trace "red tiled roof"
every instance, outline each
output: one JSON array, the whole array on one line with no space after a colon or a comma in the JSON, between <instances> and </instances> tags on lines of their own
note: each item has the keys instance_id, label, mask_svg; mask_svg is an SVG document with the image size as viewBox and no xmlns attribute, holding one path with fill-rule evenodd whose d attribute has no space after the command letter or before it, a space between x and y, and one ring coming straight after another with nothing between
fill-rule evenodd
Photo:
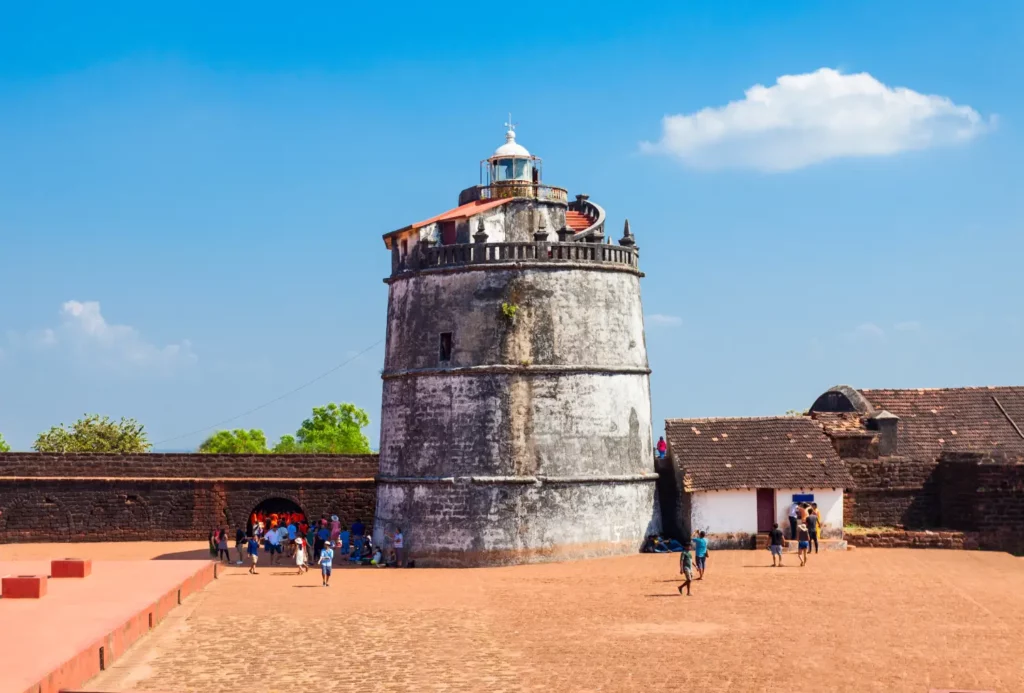
<instances>
[{"instance_id":1,"label":"red tiled roof","mask_svg":"<svg viewBox=\"0 0 1024 693\"><path fill-rule=\"evenodd\" d=\"M409 229L417 229L433 223L468 218L485 211L492 209L510 202L512 198L504 198L506 199L486 200L478 200L459 206L429 219L412 224Z\"/></svg>"},{"instance_id":2,"label":"red tiled roof","mask_svg":"<svg viewBox=\"0 0 1024 693\"><path fill-rule=\"evenodd\" d=\"M1024 452L1024 439L1017 429L1024 430L1024 386L927 389L867 389L859 391L876 411L886 410L900 418L898 426L898 454L921 459L935 459L945 450L959 451L1005 449Z\"/></svg>"},{"instance_id":3,"label":"red tiled roof","mask_svg":"<svg viewBox=\"0 0 1024 693\"><path fill-rule=\"evenodd\" d=\"M384 234L385 245L390 249L391 237L401 234L408 233L433 223L467 218L510 202L513 198L505 198L493 200L477 200L457 207L430 218Z\"/></svg>"},{"instance_id":4,"label":"red tiled roof","mask_svg":"<svg viewBox=\"0 0 1024 693\"><path fill-rule=\"evenodd\" d=\"M819 423L806 416L787 417L739 418L671 419L666 421L666 435L674 464L682 475L684 490L689 491L765 488L850 488L855 484Z\"/></svg>"}]
</instances>

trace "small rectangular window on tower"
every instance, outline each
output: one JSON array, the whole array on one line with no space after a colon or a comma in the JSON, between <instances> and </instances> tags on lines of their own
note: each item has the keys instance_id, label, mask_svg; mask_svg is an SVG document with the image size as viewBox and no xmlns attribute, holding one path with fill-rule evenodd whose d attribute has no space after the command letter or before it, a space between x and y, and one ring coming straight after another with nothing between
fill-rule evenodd
<instances>
[{"instance_id":1,"label":"small rectangular window on tower","mask_svg":"<svg viewBox=\"0 0 1024 693\"><path fill-rule=\"evenodd\" d=\"M451 360L452 350L452 333L450 332L440 333L439 342L439 360L442 362L447 362Z\"/></svg>"}]
</instances>

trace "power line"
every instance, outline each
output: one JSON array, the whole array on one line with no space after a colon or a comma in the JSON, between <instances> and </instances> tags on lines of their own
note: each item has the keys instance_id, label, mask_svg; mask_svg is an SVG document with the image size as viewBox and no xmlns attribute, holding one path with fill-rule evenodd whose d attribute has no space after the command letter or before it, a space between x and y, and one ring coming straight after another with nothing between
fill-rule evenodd
<instances>
[{"instance_id":1,"label":"power line","mask_svg":"<svg viewBox=\"0 0 1024 693\"><path fill-rule=\"evenodd\" d=\"M260 405L212 425L173 437L161 440L151 444L154 446L161 445L217 428L265 408L300 391L332 374L357 359L383 342L382 338L345 361L335 366L303 384Z\"/></svg>"}]
</instances>

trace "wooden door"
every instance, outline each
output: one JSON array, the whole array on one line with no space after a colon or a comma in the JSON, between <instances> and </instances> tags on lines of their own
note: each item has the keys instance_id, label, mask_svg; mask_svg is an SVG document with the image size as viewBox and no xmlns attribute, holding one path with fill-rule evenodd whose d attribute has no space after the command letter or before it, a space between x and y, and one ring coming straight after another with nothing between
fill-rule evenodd
<instances>
[{"instance_id":1,"label":"wooden door","mask_svg":"<svg viewBox=\"0 0 1024 693\"><path fill-rule=\"evenodd\" d=\"M772 528L775 521L776 514L775 501L775 493L774 489L757 489L756 495L757 503L757 528L758 532L769 532Z\"/></svg>"}]
</instances>

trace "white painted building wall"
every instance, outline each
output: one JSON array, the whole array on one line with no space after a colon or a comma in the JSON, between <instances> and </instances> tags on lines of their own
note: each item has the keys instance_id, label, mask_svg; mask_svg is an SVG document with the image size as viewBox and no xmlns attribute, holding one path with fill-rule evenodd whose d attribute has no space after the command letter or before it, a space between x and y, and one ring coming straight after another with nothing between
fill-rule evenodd
<instances>
[{"instance_id":1,"label":"white painted building wall","mask_svg":"<svg viewBox=\"0 0 1024 693\"><path fill-rule=\"evenodd\" d=\"M813 494L824 523L822 527L834 529L843 528L843 489L777 489L776 494L776 520L782 528L788 532L789 523L788 516L788 510L794 494Z\"/></svg>"},{"instance_id":2,"label":"white painted building wall","mask_svg":"<svg viewBox=\"0 0 1024 693\"><path fill-rule=\"evenodd\" d=\"M691 500L691 531L704 530L710 534L747 533L757 533L757 495L755 490L725 490L693 493ZM824 527L834 529L843 528L843 489L776 489L775 494L775 517L781 528L788 532L788 509L794 494L813 494L824 521Z\"/></svg>"},{"instance_id":3,"label":"white painted building wall","mask_svg":"<svg viewBox=\"0 0 1024 693\"><path fill-rule=\"evenodd\" d=\"M756 490L724 490L720 491L694 492L691 498L691 531L704 530L710 534L741 533L757 533Z\"/></svg>"}]
</instances>

